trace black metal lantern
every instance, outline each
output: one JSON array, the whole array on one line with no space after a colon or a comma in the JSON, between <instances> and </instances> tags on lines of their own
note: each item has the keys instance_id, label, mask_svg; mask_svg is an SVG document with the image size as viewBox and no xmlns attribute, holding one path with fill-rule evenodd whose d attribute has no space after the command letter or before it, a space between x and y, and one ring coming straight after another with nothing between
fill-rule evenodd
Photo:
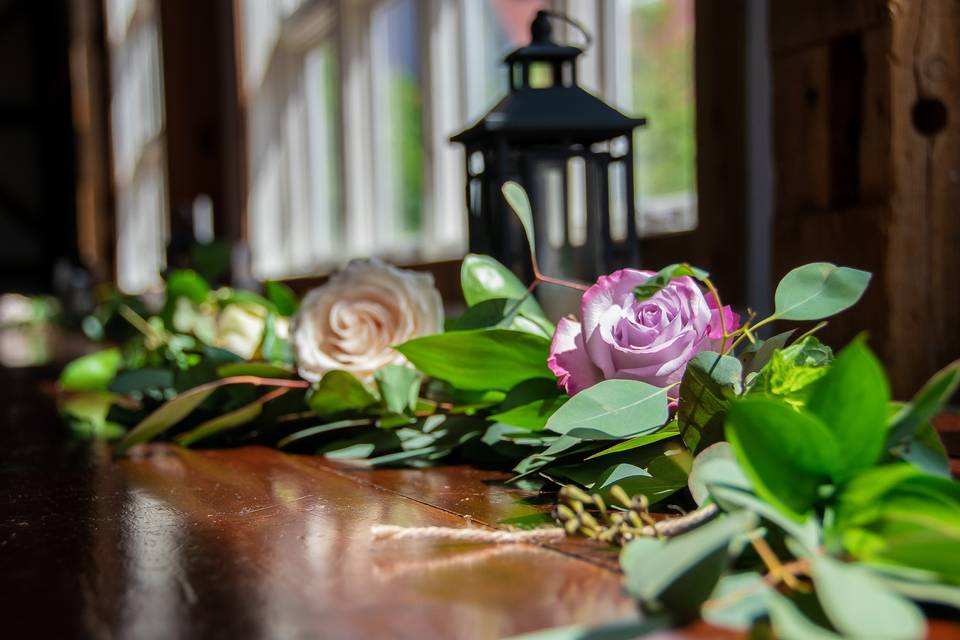
<instances>
[{"instance_id":1,"label":"black metal lantern","mask_svg":"<svg viewBox=\"0 0 960 640\"><path fill-rule=\"evenodd\" d=\"M540 11L531 25L531 44L511 52L504 60L509 76L509 94L475 124L450 139L466 146L466 197L469 216L470 250L495 256L516 273L530 277L531 271L522 231L501 193L502 184L511 179L521 184L529 195L534 215L538 263L545 274L588 281L617 267L639 265L639 248L636 234L634 194L633 130L647 120L628 117L577 85L577 59L584 51L577 47L560 45L551 39L550 13Z\"/></svg>"}]
</instances>

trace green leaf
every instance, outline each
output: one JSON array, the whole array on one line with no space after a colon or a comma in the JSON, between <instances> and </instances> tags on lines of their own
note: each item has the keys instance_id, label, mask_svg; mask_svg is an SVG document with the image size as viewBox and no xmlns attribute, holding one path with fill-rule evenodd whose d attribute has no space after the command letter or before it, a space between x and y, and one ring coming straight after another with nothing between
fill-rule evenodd
<instances>
[{"instance_id":1,"label":"green leaf","mask_svg":"<svg viewBox=\"0 0 960 640\"><path fill-rule=\"evenodd\" d=\"M621 555L620 563L625 576L625 584L628 592L652 609L664 608L682 615L694 615L714 590L729 561L728 550L733 539L755 526L757 518L749 512L742 511L728 516L722 516L692 531L666 541L653 538L640 538L627 543Z\"/></svg>"},{"instance_id":2,"label":"green leaf","mask_svg":"<svg viewBox=\"0 0 960 640\"><path fill-rule=\"evenodd\" d=\"M593 489L607 496L612 486L619 486L630 496L642 494L648 498L651 504L655 503L673 494L686 486L688 473L685 462L681 460L681 452L673 451L654 458L645 469L626 463L614 465L602 474L594 484Z\"/></svg>"},{"instance_id":3,"label":"green leaf","mask_svg":"<svg viewBox=\"0 0 960 640\"><path fill-rule=\"evenodd\" d=\"M443 333L415 339L393 347L405 356L418 370L431 377L443 380L459 389L480 391L491 390L507 391L519 383L534 378L554 378L553 374L547 366L550 342L542 337L522 332L498 329Z\"/></svg>"},{"instance_id":4,"label":"green leaf","mask_svg":"<svg viewBox=\"0 0 960 640\"><path fill-rule=\"evenodd\" d=\"M807 411L821 420L831 431L842 455L836 459L836 466L831 471L831 476L838 481L845 479L855 471L873 466L883 454L886 438L886 425L890 395L888 383L882 366L860 338L841 351L826 373L814 386L806 405Z\"/></svg>"},{"instance_id":5,"label":"green leaf","mask_svg":"<svg viewBox=\"0 0 960 640\"><path fill-rule=\"evenodd\" d=\"M68 364L61 373L59 380L60 387L67 391L100 391L105 390L118 371L122 360L120 350L116 348L110 348L79 357Z\"/></svg>"},{"instance_id":6,"label":"green leaf","mask_svg":"<svg viewBox=\"0 0 960 640\"><path fill-rule=\"evenodd\" d=\"M723 427L728 403L742 393L742 365L736 358L712 352L701 352L689 361L680 386L677 414L680 434L688 448L697 452L723 439Z\"/></svg>"},{"instance_id":7,"label":"green leaf","mask_svg":"<svg viewBox=\"0 0 960 640\"><path fill-rule=\"evenodd\" d=\"M744 376L759 372L770 360L774 352L783 348L788 340L796 330L792 329L788 331L783 332L763 341L758 345L750 345L739 353L737 357L741 362L744 368Z\"/></svg>"},{"instance_id":8,"label":"green leaf","mask_svg":"<svg viewBox=\"0 0 960 640\"><path fill-rule=\"evenodd\" d=\"M461 268L461 284L465 301L469 307L477 306L486 301L499 299L522 300L518 312L524 318L536 324L544 335L551 338L556 328L546 317L540 306L524 284L508 269L492 257L474 254L468 254L463 260Z\"/></svg>"},{"instance_id":9,"label":"green leaf","mask_svg":"<svg viewBox=\"0 0 960 640\"><path fill-rule=\"evenodd\" d=\"M669 284L671 280L678 277L689 276L701 281L705 280L709 277L709 273L685 263L675 263L663 268L653 276L650 277L634 289L634 294L637 300L641 301L651 297Z\"/></svg>"},{"instance_id":10,"label":"green leaf","mask_svg":"<svg viewBox=\"0 0 960 640\"><path fill-rule=\"evenodd\" d=\"M743 398L732 404L727 414L726 433L740 463L760 497L771 502L796 521L802 521L817 500L819 487L830 478L831 474L839 465L840 452L833 434L818 418L795 410L782 401L757 396Z\"/></svg>"},{"instance_id":11,"label":"green leaf","mask_svg":"<svg viewBox=\"0 0 960 640\"><path fill-rule=\"evenodd\" d=\"M768 608L772 626L776 637L781 640L844 640L844 638L814 621L794 601L773 590L769 597ZM804 600L810 596L795 596L794 600Z\"/></svg>"},{"instance_id":12,"label":"green leaf","mask_svg":"<svg viewBox=\"0 0 960 640\"><path fill-rule=\"evenodd\" d=\"M222 365L216 368L216 372L219 377L224 378L238 376L254 376L266 378L289 379L296 377L295 372L291 369L266 362L236 362Z\"/></svg>"},{"instance_id":13,"label":"green leaf","mask_svg":"<svg viewBox=\"0 0 960 640\"><path fill-rule=\"evenodd\" d=\"M912 401L906 405L890 419L888 446L894 446L909 439L914 434L943 410L946 404L955 393L960 383L960 360L956 360L935 374L914 397Z\"/></svg>"},{"instance_id":14,"label":"green leaf","mask_svg":"<svg viewBox=\"0 0 960 640\"><path fill-rule=\"evenodd\" d=\"M79 435L89 438L112 440L123 436L126 430L123 426L107 420L111 407L123 399L114 393L102 391L82 391L63 394L60 398L59 411L68 418L73 431Z\"/></svg>"},{"instance_id":15,"label":"green leaf","mask_svg":"<svg viewBox=\"0 0 960 640\"><path fill-rule=\"evenodd\" d=\"M767 363L751 381L751 393L760 392L790 400L795 406L802 406L807 402L814 383L826 374L828 365L833 361L832 349L820 343L814 336L808 336L791 345L772 354Z\"/></svg>"},{"instance_id":16,"label":"green leaf","mask_svg":"<svg viewBox=\"0 0 960 640\"><path fill-rule=\"evenodd\" d=\"M176 442L182 446L188 447L199 441L215 435L249 423L259 417L263 410L263 405L286 392L286 389L281 389L266 394L250 403L206 421L194 428L175 437Z\"/></svg>"},{"instance_id":17,"label":"green leaf","mask_svg":"<svg viewBox=\"0 0 960 640\"><path fill-rule=\"evenodd\" d=\"M327 371L317 384L313 386L307 397L307 402L311 409L322 418L332 417L343 413L360 411L369 407L378 401L358 379L348 372L340 370Z\"/></svg>"},{"instance_id":18,"label":"green leaf","mask_svg":"<svg viewBox=\"0 0 960 640\"><path fill-rule=\"evenodd\" d=\"M670 422L662 429L654 433L634 437L602 450L586 458L586 460L590 460L604 456L623 452L648 445L663 440L674 437L679 435L679 429L675 420Z\"/></svg>"},{"instance_id":19,"label":"green leaf","mask_svg":"<svg viewBox=\"0 0 960 640\"><path fill-rule=\"evenodd\" d=\"M873 573L875 579L891 590L914 601L948 606L960 611L960 587L939 583L939 577L935 574L910 570L901 570L897 567L867 566Z\"/></svg>"},{"instance_id":20,"label":"green leaf","mask_svg":"<svg viewBox=\"0 0 960 640\"><path fill-rule=\"evenodd\" d=\"M949 457L937 431L931 423L926 423L910 437L895 447L892 452L895 456L911 464L925 473L950 479L952 477Z\"/></svg>"},{"instance_id":21,"label":"green leaf","mask_svg":"<svg viewBox=\"0 0 960 640\"><path fill-rule=\"evenodd\" d=\"M264 289L266 298L275 306L276 310L279 315L288 317L294 315L299 307L299 300L297 296L290 287L280 282L269 280L264 283Z\"/></svg>"},{"instance_id":22,"label":"green leaf","mask_svg":"<svg viewBox=\"0 0 960 640\"><path fill-rule=\"evenodd\" d=\"M264 323L263 338L260 347L260 352L263 358L271 362L293 365L294 361L293 351L289 339L283 338L278 334L276 324L278 319L273 312L268 312Z\"/></svg>"},{"instance_id":23,"label":"green leaf","mask_svg":"<svg viewBox=\"0 0 960 640\"><path fill-rule=\"evenodd\" d=\"M710 496L709 487L716 484L735 487L749 491L753 490L752 486L741 467L738 463L731 445L726 442L719 442L705 449L694 458L691 471L688 478L688 487L694 500L699 506L703 506Z\"/></svg>"},{"instance_id":24,"label":"green leaf","mask_svg":"<svg viewBox=\"0 0 960 640\"><path fill-rule=\"evenodd\" d=\"M532 431L540 431L544 428L549 417L568 400L567 396L559 391L554 380L540 378L524 381L509 391L497 413L490 416L491 421L499 422Z\"/></svg>"},{"instance_id":25,"label":"green leaf","mask_svg":"<svg viewBox=\"0 0 960 640\"><path fill-rule=\"evenodd\" d=\"M715 590L701 608L701 615L706 622L714 626L739 631L748 631L754 622L766 614L773 589L768 585L760 574L755 572L745 572L743 573L726 575L721 578Z\"/></svg>"},{"instance_id":26,"label":"green leaf","mask_svg":"<svg viewBox=\"0 0 960 640\"><path fill-rule=\"evenodd\" d=\"M667 394L668 389L633 380L605 380L576 394L553 414L547 422L546 428L554 432L584 439L617 439L652 433L662 427L669 418Z\"/></svg>"},{"instance_id":27,"label":"green leaf","mask_svg":"<svg viewBox=\"0 0 960 640\"><path fill-rule=\"evenodd\" d=\"M174 377L172 370L166 368L150 367L122 371L115 376L108 386L109 391L123 395L140 394L150 391L161 393L173 387Z\"/></svg>"},{"instance_id":28,"label":"green leaf","mask_svg":"<svg viewBox=\"0 0 960 640\"><path fill-rule=\"evenodd\" d=\"M923 614L915 605L889 589L864 568L839 562L825 555L818 555L811 558L813 579L819 601L830 621L837 630L852 637L873 638L923 638L926 634L926 626Z\"/></svg>"},{"instance_id":29,"label":"green leaf","mask_svg":"<svg viewBox=\"0 0 960 640\"><path fill-rule=\"evenodd\" d=\"M665 630L672 626L671 621L665 617L647 616L641 619L633 616L626 619L603 623L596 625L573 625L546 629L509 637L507 640L634 640L638 638L652 637L656 632Z\"/></svg>"},{"instance_id":30,"label":"green leaf","mask_svg":"<svg viewBox=\"0 0 960 640\"><path fill-rule=\"evenodd\" d=\"M186 298L191 302L198 305L205 302L210 292L209 284L195 271L188 269L172 271L166 278L166 291L168 302L173 301L181 297Z\"/></svg>"},{"instance_id":31,"label":"green leaf","mask_svg":"<svg viewBox=\"0 0 960 640\"><path fill-rule=\"evenodd\" d=\"M371 419L352 419L348 420L341 420L306 428L290 434L277 442L276 447L281 449L293 443L318 435L346 428L360 426L368 426L372 424Z\"/></svg>"},{"instance_id":32,"label":"green leaf","mask_svg":"<svg viewBox=\"0 0 960 640\"><path fill-rule=\"evenodd\" d=\"M417 371L409 367L398 365L390 365L375 372L374 376L383 402L387 411L397 414L408 414L413 412L416 406L421 384L421 377Z\"/></svg>"},{"instance_id":33,"label":"green leaf","mask_svg":"<svg viewBox=\"0 0 960 640\"><path fill-rule=\"evenodd\" d=\"M533 216L530 203L526 192L521 185L512 181L508 181L502 187L502 193L507 202L513 210L522 225L528 244L531 258L535 260L536 254Z\"/></svg>"},{"instance_id":34,"label":"green leaf","mask_svg":"<svg viewBox=\"0 0 960 640\"><path fill-rule=\"evenodd\" d=\"M808 264L794 269L785 275L778 285L775 294L775 308L774 317L784 320L819 320L836 314L850 307L860 299L870 280L871 273L846 267L838 267L829 263L821 262Z\"/></svg>"}]
</instances>

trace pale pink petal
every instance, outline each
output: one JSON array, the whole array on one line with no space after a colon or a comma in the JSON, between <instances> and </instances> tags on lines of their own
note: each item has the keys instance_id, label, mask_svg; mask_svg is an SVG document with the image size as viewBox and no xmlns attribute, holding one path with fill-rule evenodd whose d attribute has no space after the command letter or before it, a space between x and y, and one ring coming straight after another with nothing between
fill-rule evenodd
<instances>
[{"instance_id":1,"label":"pale pink petal","mask_svg":"<svg viewBox=\"0 0 960 640\"><path fill-rule=\"evenodd\" d=\"M548 366L558 378L558 386L562 387L569 395L573 395L586 388L590 387L603 379L602 374L590 359L584 346L580 323L567 318L562 318L558 323L551 345Z\"/></svg>"}]
</instances>

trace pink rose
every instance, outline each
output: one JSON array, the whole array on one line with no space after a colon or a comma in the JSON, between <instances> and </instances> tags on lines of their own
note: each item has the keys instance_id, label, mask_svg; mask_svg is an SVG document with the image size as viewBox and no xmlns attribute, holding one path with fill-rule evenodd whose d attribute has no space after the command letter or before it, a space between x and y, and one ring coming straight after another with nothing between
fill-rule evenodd
<instances>
[{"instance_id":1,"label":"pink rose","mask_svg":"<svg viewBox=\"0 0 960 640\"><path fill-rule=\"evenodd\" d=\"M572 395L605 379L632 379L663 387L679 381L689 360L700 351L718 351L722 341L720 312L712 295L705 295L694 279L687 276L676 278L650 298L638 302L632 290L656 274L650 271L623 269L601 278L581 297L581 323L567 317L559 321L553 339L548 364L558 378L559 385ZM723 310L727 332L739 327L739 317L727 306Z\"/></svg>"}]
</instances>

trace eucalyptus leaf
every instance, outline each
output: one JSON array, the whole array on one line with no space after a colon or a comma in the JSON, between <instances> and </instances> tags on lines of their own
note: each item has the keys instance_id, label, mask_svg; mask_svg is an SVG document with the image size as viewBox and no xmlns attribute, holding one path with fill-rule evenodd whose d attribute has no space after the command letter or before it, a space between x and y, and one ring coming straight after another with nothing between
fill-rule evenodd
<instances>
[{"instance_id":1,"label":"eucalyptus leaf","mask_svg":"<svg viewBox=\"0 0 960 640\"><path fill-rule=\"evenodd\" d=\"M284 448L296 442L319 435L335 431L346 428L361 426L368 426L372 424L371 420L367 419L352 419L348 420L340 420L303 429L288 435L276 443L277 448Z\"/></svg>"},{"instance_id":2,"label":"eucalyptus leaf","mask_svg":"<svg viewBox=\"0 0 960 640\"><path fill-rule=\"evenodd\" d=\"M728 550L733 540L756 525L756 518L752 513L743 511L720 517L694 530L666 541L649 538L639 538L628 543L622 551L620 563L625 576L625 584L628 591L648 608L656 610L662 607L682 615L694 615L714 590L729 561Z\"/></svg>"},{"instance_id":3,"label":"eucalyptus leaf","mask_svg":"<svg viewBox=\"0 0 960 640\"><path fill-rule=\"evenodd\" d=\"M115 452L121 454L134 445L151 440L178 423L185 418L214 392L223 385L223 381L208 383L183 392L155 410L134 427L116 447Z\"/></svg>"},{"instance_id":4,"label":"eucalyptus leaf","mask_svg":"<svg viewBox=\"0 0 960 640\"><path fill-rule=\"evenodd\" d=\"M844 640L843 637L812 620L795 602L773 590L769 596L768 609L771 622L776 638L780 640Z\"/></svg>"},{"instance_id":5,"label":"eucalyptus leaf","mask_svg":"<svg viewBox=\"0 0 960 640\"><path fill-rule=\"evenodd\" d=\"M906 440L902 440L892 451L894 455L902 460L910 463L926 473L950 479L952 477L950 459L938 433L931 423L926 423L916 430Z\"/></svg>"},{"instance_id":6,"label":"eucalyptus leaf","mask_svg":"<svg viewBox=\"0 0 960 640\"><path fill-rule=\"evenodd\" d=\"M733 447L739 461L759 496L772 503L797 522L804 519L818 498L819 487L827 481L840 464L840 451L833 433L816 417L797 411L783 401L761 397L746 397L732 404L728 412L726 424L727 439Z\"/></svg>"},{"instance_id":7,"label":"eucalyptus leaf","mask_svg":"<svg viewBox=\"0 0 960 640\"><path fill-rule=\"evenodd\" d=\"M669 265L650 277L634 289L634 294L636 299L641 301L651 297L666 286L675 278L686 276L692 277L698 280L703 281L709 278L709 273L685 263L678 263Z\"/></svg>"},{"instance_id":8,"label":"eucalyptus leaf","mask_svg":"<svg viewBox=\"0 0 960 640\"><path fill-rule=\"evenodd\" d=\"M611 487L618 486L631 496L644 495L653 504L675 493L687 485L687 471L673 459L677 457L664 454L655 458L648 464L646 469L625 463L615 465L603 473L594 484L593 489L608 497Z\"/></svg>"},{"instance_id":9,"label":"eucalyptus leaf","mask_svg":"<svg viewBox=\"0 0 960 640\"><path fill-rule=\"evenodd\" d=\"M602 450L586 458L588 460L623 452L645 446L670 438L675 437L679 435L679 430L676 421L671 421L668 425L661 430L651 434L637 436L624 441Z\"/></svg>"},{"instance_id":10,"label":"eucalyptus leaf","mask_svg":"<svg viewBox=\"0 0 960 640\"><path fill-rule=\"evenodd\" d=\"M104 391L116 375L121 365L122 357L119 348L109 348L82 356L69 363L62 372L59 379L59 386L66 391Z\"/></svg>"},{"instance_id":11,"label":"eucalyptus leaf","mask_svg":"<svg viewBox=\"0 0 960 640\"><path fill-rule=\"evenodd\" d=\"M832 624L840 632L854 637L911 639L926 637L926 624L922 612L910 601L892 591L863 567L837 561L825 555L818 555L811 558L813 580L820 603Z\"/></svg>"},{"instance_id":12,"label":"eucalyptus leaf","mask_svg":"<svg viewBox=\"0 0 960 640\"><path fill-rule=\"evenodd\" d=\"M547 422L546 428L554 432L579 437L583 434L589 434L591 439L617 439L652 433L663 427L669 417L667 394L668 389L633 380L605 380L575 395L552 415Z\"/></svg>"},{"instance_id":13,"label":"eucalyptus leaf","mask_svg":"<svg viewBox=\"0 0 960 640\"><path fill-rule=\"evenodd\" d=\"M552 397L537 400L490 416L492 420L534 431L543 430L551 416L569 399L565 396L556 395Z\"/></svg>"},{"instance_id":14,"label":"eucalyptus leaf","mask_svg":"<svg viewBox=\"0 0 960 640\"><path fill-rule=\"evenodd\" d=\"M745 349L737 356L744 368L744 376L759 372L770 360L774 352L785 347L787 342L796 330L792 329L778 334L762 342L754 348L749 347Z\"/></svg>"},{"instance_id":15,"label":"eucalyptus leaf","mask_svg":"<svg viewBox=\"0 0 960 640\"><path fill-rule=\"evenodd\" d=\"M174 383L174 374L169 368L151 367L145 367L138 369L124 370L117 374L108 385L108 390L112 392L125 395L140 394L153 391L159 394L172 388Z\"/></svg>"},{"instance_id":16,"label":"eucalyptus leaf","mask_svg":"<svg viewBox=\"0 0 960 640\"><path fill-rule=\"evenodd\" d=\"M256 400L234 410L224 413L204 422L192 429L176 436L175 441L182 446L188 447L199 441L249 423L258 418L262 413L264 403L268 402L285 393L287 389L280 389L264 395Z\"/></svg>"},{"instance_id":17,"label":"eucalyptus leaf","mask_svg":"<svg viewBox=\"0 0 960 640\"><path fill-rule=\"evenodd\" d=\"M729 402L742 393L742 365L736 358L712 352L700 352L689 361L680 385L677 415L680 434L688 448L697 452L723 439L724 420Z\"/></svg>"},{"instance_id":18,"label":"eucalyptus leaf","mask_svg":"<svg viewBox=\"0 0 960 640\"><path fill-rule=\"evenodd\" d=\"M719 442L705 449L694 458L688 480L688 487L695 502L700 506L705 505L710 496L709 486L716 484L729 486L749 491L753 490L749 480L736 459L735 454L730 444L726 442Z\"/></svg>"},{"instance_id":19,"label":"eucalyptus leaf","mask_svg":"<svg viewBox=\"0 0 960 640\"><path fill-rule=\"evenodd\" d=\"M525 304L519 300L502 298L496 298L482 301L470 307L457 319L452 322L448 330L453 331L459 331L486 328L497 328L510 329L530 333L548 338L552 337L544 318L536 316L527 317L521 309Z\"/></svg>"},{"instance_id":20,"label":"eucalyptus leaf","mask_svg":"<svg viewBox=\"0 0 960 640\"><path fill-rule=\"evenodd\" d=\"M397 414L409 414L413 412L417 404L421 383L420 374L414 369L400 365L389 365L377 371L374 375L385 408L390 412Z\"/></svg>"},{"instance_id":21,"label":"eucalyptus leaf","mask_svg":"<svg viewBox=\"0 0 960 640\"><path fill-rule=\"evenodd\" d=\"M360 411L373 405L378 401L358 379L348 372L340 370L327 371L317 384L313 386L307 397L307 402L311 409L322 418L333 417L344 413Z\"/></svg>"},{"instance_id":22,"label":"eucalyptus leaf","mask_svg":"<svg viewBox=\"0 0 960 640\"><path fill-rule=\"evenodd\" d=\"M645 637L667 629L671 626L671 622L668 618L661 616L647 616L641 619L634 616L626 619L603 623L596 625L573 625L546 629L509 637L507 640L632 640Z\"/></svg>"},{"instance_id":23,"label":"eucalyptus leaf","mask_svg":"<svg viewBox=\"0 0 960 640\"><path fill-rule=\"evenodd\" d=\"M823 262L807 264L792 270L783 277L776 289L774 317L783 320L818 320L832 316L850 307L860 299L870 280L872 274L868 272Z\"/></svg>"},{"instance_id":24,"label":"eucalyptus leaf","mask_svg":"<svg viewBox=\"0 0 960 640\"><path fill-rule=\"evenodd\" d=\"M891 590L913 601L948 606L960 611L960 587L941 583L937 575L913 571L900 571L898 567L872 566L865 566L872 571L875 579Z\"/></svg>"},{"instance_id":25,"label":"eucalyptus leaf","mask_svg":"<svg viewBox=\"0 0 960 640\"><path fill-rule=\"evenodd\" d=\"M552 379L554 375L547 366L550 342L542 337L523 332L498 329L488 330L460 331L420 337L394 347L424 374L447 382L458 389L478 391L493 390L507 391L521 382L534 378Z\"/></svg>"},{"instance_id":26,"label":"eucalyptus leaf","mask_svg":"<svg viewBox=\"0 0 960 640\"><path fill-rule=\"evenodd\" d=\"M536 256L536 252L533 215L529 199L526 192L521 185L512 181L508 181L503 185L502 190L503 195L522 225L528 244L531 258L535 260Z\"/></svg>"},{"instance_id":27,"label":"eucalyptus leaf","mask_svg":"<svg viewBox=\"0 0 960 640\"><path fill-rule=\"evenodd\" d=\"M715 626L736 631L748 631L755 621L766 615L773 589L766 582L760 574L755 571L726 575L721 578L715 590L701 608L701 614L705 622Z\"/></svg>"}]
</instances>

